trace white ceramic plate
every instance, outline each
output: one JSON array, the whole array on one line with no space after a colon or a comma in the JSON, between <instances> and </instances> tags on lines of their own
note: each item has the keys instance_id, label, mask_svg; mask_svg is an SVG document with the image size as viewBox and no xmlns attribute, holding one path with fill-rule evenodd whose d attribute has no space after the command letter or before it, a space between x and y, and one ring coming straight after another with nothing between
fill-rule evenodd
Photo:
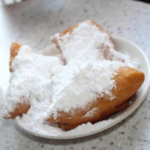
<instances>
[{"instance_id":1,"label":"white ceramic plate","mask_svg":"<svg viewBox=\"0 0 150 150\"><path fill-rule=\"evenodd\" d=\"M117 50L121 51L122 52L127 52L130 56L130 57L134 59L137 58L140 60L140 70L144 72L145 74L145 80L142 86L139 90L137 94L136 98L132 105L131 104L129 108L124 111L120 113L114 117L107 120L101 121L93 125L91 123L83 124L79 126L75 129L67 132L63 131L62 131L56 127L53 127L54 130L50 130L42 132L35 132L34 130L32 131L31 129L24 126L16 119L16 122L19 127L29 133L40 137L51 139L69 139L87 136L90 135L103 131L115 125L120 122L127 117L133 112L137 109L144 100L148 92L150 85L150 67L148 59L145 53L140 48L128 41L124 39L117 37L113 37ZM57 128L57 132L56 132L54 128ZM54 54L53 51L52 54Z\"/></svg>"}]
</instances>

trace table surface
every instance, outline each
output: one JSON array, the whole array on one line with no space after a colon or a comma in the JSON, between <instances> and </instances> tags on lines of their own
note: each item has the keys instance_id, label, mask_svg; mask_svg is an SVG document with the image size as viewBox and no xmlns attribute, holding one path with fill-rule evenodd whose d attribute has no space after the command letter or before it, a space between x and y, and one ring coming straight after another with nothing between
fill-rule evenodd
<instances>
[{"instance_id":1,"label":"table surface","mask_svg":"<svg viewBox=\"0 0 150 150\"><path fill-rule=\"evenodd\" d=\"M74 0L37 0L35 1L28 1L0 8L0 60L4 60L0 64L1 76L3 75L1 81L6 86L9 82L2 79L10 77L9 76L6 65L9 58L9 49L11 42L17 42L30 45L35 50L39 50L49 45L49 38L52 34L60 31L81 21L89 19L94 20L100 24L113 35L123 37L135 43L143 49L150 58L150 5L135 1L121 0L81 0L80 1ZM92 150L90 149L99 150L146 150L150 149L150 93L137 111L136 111L129 117L117 125L106 131L91 136L78 139L68 140L49 140L35 137L19 129L12 120L5 120L0 117L0 146L0 150L40 150L44 149L55 150L72 150L76 149L80 150ZM2 116L2 109L0 109L0 116ZM3 71L6 71L5 75Z\"/></svg>"}]
</instances>

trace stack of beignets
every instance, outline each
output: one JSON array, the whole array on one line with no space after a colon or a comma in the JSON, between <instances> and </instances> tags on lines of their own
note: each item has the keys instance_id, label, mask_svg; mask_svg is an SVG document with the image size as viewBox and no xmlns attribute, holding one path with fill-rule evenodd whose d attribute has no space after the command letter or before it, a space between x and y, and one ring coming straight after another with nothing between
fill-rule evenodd
<instances>
[{"instance_id":1,"label":"stack of beignets","mask_svg":"<svg viewBox=\"0 0 150 150\"><path fill-rule=\"evenodd\" d=\"M105 92L103 97L99 97L90 103L85 106L85 109L76 108L72 110L73 113L62 111L58 111L57 118L51 115L45 119L46 121L56 123L64 130L70 130L84 123L90 122L93 123L106 119L118 112L123 110L129 106L130 98L134 96L144 81L144 73L133 68L126 66L116 71L117 73L113 78L116 84L115 88L112 88L111 92L114 97L113 100L110 100L110 96L108 96ZM75 58L84 61L88 59L93 59L94 61L100 59L104 59L112 61L118 59L114 56L115 50L115 46L113 40L109 34L101 28L101 26L93 21L85 21L74 26L66 30L61 33L54 35L51 39L52 41L57 47L60 51L63 59L66 65L75 61ZM30 109L30 105L27 100L25 103L18 103L15 110L13 112L9 112L9 115L5 118L14 118L28 112L27 111ZM88 54L88 50L92 46L87 44L97 36L91 32L96 31L103 35L103 34L107 35L105 39L100 39L98 40L102 40L101 45L94 44L97 46L93 52L93 53ZM10 67L10 71L13 72L13 70L11 67L16 55L17 55L21 45L14 42L11 46ZM77 27L84 25L88 28L89 23L91 27L92 25L92 29L89 34L86 34L84 30L83 35L85 36L80 35L80 30L83 28L79 29ZM101 54L94 58L94 54L97 53L97 48ZM86 115L89 111L93 112L92 115ZM76 39L76 44L72 41ZM119 61L124 61L121 57ZM103 40L107 41L103 43ZM87 51L84 50L87 49Z\"/></svg>"}]
</instances>

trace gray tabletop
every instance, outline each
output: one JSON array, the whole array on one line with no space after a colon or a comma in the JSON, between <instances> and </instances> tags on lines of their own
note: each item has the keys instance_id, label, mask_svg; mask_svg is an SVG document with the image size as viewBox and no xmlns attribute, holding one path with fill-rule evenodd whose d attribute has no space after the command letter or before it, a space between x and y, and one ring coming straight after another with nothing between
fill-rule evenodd
<instances>
[{"instance_id":1,"label":"gray tabletop","mask_svg":"<svg viewBox=\"0 0 150 150\"><path fill-rule=\"evenodd\" d=\"M34 1L32 0L0 8L0 50L4 55L9 53L9 49L11 42L17 42L30 45L36 51L41 49L49 45L49 38L52 34L60 31L81 21L89 19L94 20L100 24L112 34L125 38L137 44L150 56L150 5L135 1L119 0L79 0L81 1L73 0L38 0ZM62 149L67 150L71 150L75 149L82 150L89 150L93 149L98 150L146 150L150 149L150 93L137 111L136 111L129 117L117 125L106 131L87 137L71 140L49 140L36 137L24 132L15 125L13 121L9 120L5 120L0 117L0 150L39 150L43 149L56 150ZM0 111L0 115L2 115L1 110Z\"/></svg>"}]
</instances>

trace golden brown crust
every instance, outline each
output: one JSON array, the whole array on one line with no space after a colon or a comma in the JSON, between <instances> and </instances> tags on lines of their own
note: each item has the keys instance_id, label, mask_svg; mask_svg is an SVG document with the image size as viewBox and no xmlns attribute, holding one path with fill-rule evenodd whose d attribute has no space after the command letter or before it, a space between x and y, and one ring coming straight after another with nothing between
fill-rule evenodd
<instances>
[{"instance_id":1,"label":"golden brown crust","mask_svg":"<svg viewBox=\"0 0 150 150\"><path fill-rule=\"evenodd\" d=\"M10 60L9 62L10 72L14 71L12 69L12 63L14 59L18 53L21 46L19 43L12 43L10 49Z\"/></svg>"},{"instance_id":2,"label":"golden brown crust","mask_svg":"<svg viewBox=\"0 0 150 150\"><path fill-rule=\"evenodd\" d=\"M64 36L65 34L70 33L76 28L80 25L78 24L74 25L74 26L67 29L60 33L60 36Z\"/></svg>"},{"instance_id":3,"label":"golden brown crust","mask_svg":"<svg viewBox=\"0 0 150 150\"><path fill-rule=\"evenodd\" d=\"M18 103L16 106L16 107L14 111L9 113L9 115L4 117L6 119L13 119L17 116L19 116L25 113L27 113L28 109L30 108L30 104L27 102L23 102L25 103Z\"/></svg>"},{"instance_id":4,"label":"golden brown crust","mask_svg":"<svg viewBox=\"0 0 150 150\"><path fill-rule=\"evenodd\" d=\"M82 24L80 23L79 23L75 25L74 26L67 29L60 33L60 36L63 36L68 33L72 33L73 30L79 26L79 24ZM90 22L101 30L102 30L101 26L97 23L94 21L90 20L89 22Z\"/></svg>"},{"instance_id":5,"label":"golden brown crust","mask_svg":"<svg viewBox=\"0 0 150 150\"><path fill-rule=\"evenodd\" d=\"M106 113L104 115L102 118L97 118L99 119L92 122L90 123L96 123L96 122L104 120L109 118L109 117L114 115L119 112L124 110L124 109L128 108L128 107L130 104L130 99L127 100L121 104L111 109ZM62 129L66 131L73 129L80 125L81 124L69 124L65 123L67 124L62 123L58 123L58 126Z\"/></svg>"},{"instance_id":6,"label":"golden brown crust","mask_svg":"<svg viewBox=\"0 0 150 150\"><path fill-rule=\"evenodd\" d=\"M114 79L116 83L116 88L113 88L112 91L111 91L115 99L111 100L110 101L110 97L106 95L102 98L99 98L92 103L93 104L88 104L86 107L86 109L78 109L72 110L72 112L67 113L62 111L58 112L58 116L57 119L53 118L53 116L50 116L47 120L47 121L54 122L58 123L61 127L61 124L77 125L87 122L94 122L98 120L102 120L112 115L115 111L116 110L117 111L120 109L119 106L124 103L125 103L127 99L134 95L142 84L144 80L144 74L141 72L135 69L128 67L122 67L122 68L118 70L118 74L114 77ZM94 108L98 108L95 112L94 117L84 117L86 113L87 112L93 109Z\"/></svg>"}]
</instances>

